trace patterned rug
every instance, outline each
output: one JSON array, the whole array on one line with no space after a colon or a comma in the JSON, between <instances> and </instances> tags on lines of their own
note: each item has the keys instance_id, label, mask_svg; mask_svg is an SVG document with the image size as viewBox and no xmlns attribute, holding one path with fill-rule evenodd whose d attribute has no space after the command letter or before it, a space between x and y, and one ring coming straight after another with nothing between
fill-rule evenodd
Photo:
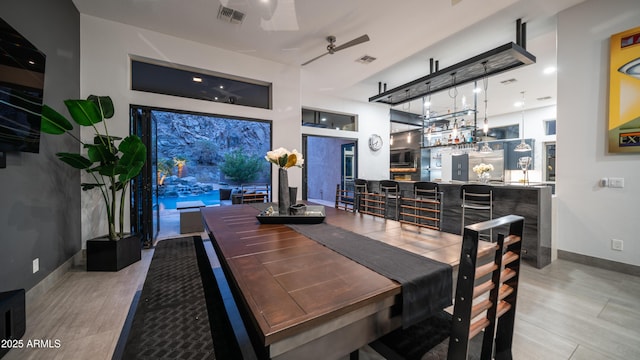
<instances>
[{"instance_id":1,"label":"patterned rug","mask_svg":"<svg viewBox=\"0 0 640 360\"><path fill-rule=\"evenodd\" d=\"M232 332L222 304L222 298L217 288L211 267L205 253L202 240L199 236L159 241L157 244L133 318L124 349L114 355L114 359L222 359L233 358L227 354L240 352L233 345Z\"/></svg>"}]
</instances>

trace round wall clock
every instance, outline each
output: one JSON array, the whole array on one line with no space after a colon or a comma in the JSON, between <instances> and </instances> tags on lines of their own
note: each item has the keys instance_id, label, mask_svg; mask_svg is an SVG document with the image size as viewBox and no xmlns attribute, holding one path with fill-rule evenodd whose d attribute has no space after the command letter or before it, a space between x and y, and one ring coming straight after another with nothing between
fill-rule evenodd
<instances>
[{"instance_id":1,"label":"round wall clock","mask_svg":"<svg viewBox=\"0 0 640 360\"><path fill-rule=\"evenodd\" d=\"M369 146L372 151L377 151L381 149L383 145L383 141L381 137L376 134L374 134L370 136L369 141Z\"/></svg>"}]
</instances>

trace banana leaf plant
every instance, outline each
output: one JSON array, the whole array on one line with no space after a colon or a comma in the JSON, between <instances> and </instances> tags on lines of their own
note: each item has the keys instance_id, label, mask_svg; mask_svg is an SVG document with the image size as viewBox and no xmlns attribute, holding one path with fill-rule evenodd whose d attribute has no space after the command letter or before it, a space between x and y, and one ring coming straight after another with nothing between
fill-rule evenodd
<instances>
[{"instance_id":1,"label":"banana leaf plant","mask_svg":"<svg viewBox=\"0 0 640 360\"><path fill-rule=\"evenodd\" d=\"M74 122L80 126L92 127L96 133L93 139L93 143L86 143L71 133L74 125L65 117L47 105L43 106L41 125L41 132L56 135L68 134L81 144L86 151L86 156L78 153L70 153L62 152L56 154L60 160L74 168L86 171L94 181L80 183L83 191L99 189L105 204L109 229L108 238L113 241L125 237L124 228L124 214L127 188L131 180L140 173L145 161L147 149L138 136L132 135L122 138L110 135L107 128L106 119L112 118L114 114L114 106L110 97L90 95L87 100L75 99L63 101L67 108ZM116 231L116 215L118 219L118 228Z\"/></svg>"}]
</instances>

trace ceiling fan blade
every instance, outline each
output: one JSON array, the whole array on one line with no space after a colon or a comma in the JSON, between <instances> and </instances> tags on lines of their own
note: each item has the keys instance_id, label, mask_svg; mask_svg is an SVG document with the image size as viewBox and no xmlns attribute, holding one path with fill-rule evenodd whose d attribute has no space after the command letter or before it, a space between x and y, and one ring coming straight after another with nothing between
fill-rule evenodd
<instances>
[{"instance_id":1,"label":"ceiling fan blade","mask_svg":"<svg viewBox=\"0 0 640 360\"><path fill-rule=\"evenodd\" d=\"M306 63L301 64L301 66L304 66L324 56L330 53L328 52L325 53L314 58L310 60L305 62Z\"/></svg>"},{"instance_id":2,"label":"ceiling fan blade","mask_svg":"<svg viewBox=\"0 0 640 360\"><path fill-rule=\"evenodd\" d=\"M337 51L351 47L370 40L370 38L366 34L343 44L335 47L334 51Z\"/></svg>"}]
</instances>

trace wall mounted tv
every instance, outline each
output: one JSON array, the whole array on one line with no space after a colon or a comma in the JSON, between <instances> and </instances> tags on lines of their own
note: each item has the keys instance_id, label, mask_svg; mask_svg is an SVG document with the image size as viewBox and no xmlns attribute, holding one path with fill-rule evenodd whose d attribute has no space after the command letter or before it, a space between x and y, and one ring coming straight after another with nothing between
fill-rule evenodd
<instances>
[{"instance_id":1,"label":"wall mounted tv","mask_svg":"<svg viewBox=\"0 0 640 360\"><path fill-rule=\"evenodd\" d=\"M39 152L40 130L45 67L45 55L0 17L0 152Z\"/></svg>"}]
</instances>

